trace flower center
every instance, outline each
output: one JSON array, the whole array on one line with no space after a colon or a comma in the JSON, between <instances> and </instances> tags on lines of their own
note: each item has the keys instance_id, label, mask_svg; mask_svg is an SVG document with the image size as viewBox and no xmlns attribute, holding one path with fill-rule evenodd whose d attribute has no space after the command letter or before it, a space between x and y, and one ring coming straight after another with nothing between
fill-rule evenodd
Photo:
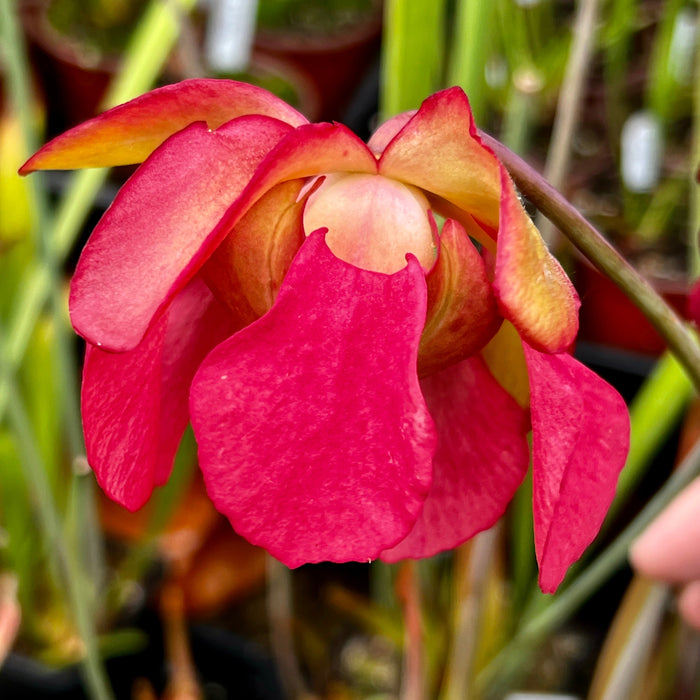
<instances>
[{"instance_id":1,"label":"flower center","mask_svg":"<svg viewBox=\"0 0 700 700\"><path fill-rule=\"evenodd\" d=\"M429 203L420 190L380 175L356 174L329 174L317 191L310 196L304 211L304 228L307 235L322 227L327 227L326 243L335 256L359 268L389 274L406 267L406 253L414 254L425 271L431 270L436 257L435 235L428 217Z\"/></svg>"}]
</instances>

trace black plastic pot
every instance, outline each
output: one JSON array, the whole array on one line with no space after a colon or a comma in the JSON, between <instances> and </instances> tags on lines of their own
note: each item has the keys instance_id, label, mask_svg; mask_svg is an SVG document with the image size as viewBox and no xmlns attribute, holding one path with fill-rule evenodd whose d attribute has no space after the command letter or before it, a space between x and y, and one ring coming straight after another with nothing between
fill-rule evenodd
<instances>
[{"instance_id":1,"label":"black plastic pot","mask_svg":"<svg viewBox=\"0 0 700 700\"><path fill-rule=\"evenodd\" d=\"M213 700L284 700L285 697L277 671L271 659L256 645L226 631L206 626L193 625L190 629L190 638L193 660L206 698ZM0 670L0 699L5 700L87 700L79 665L56 669L45 666L32 659L12 653ZM167 677L167 669L164 661L158 621L149 619L146 623L149 642L145 648L136 653L109 659L106 666L116 700L130 700L135 681L146 678L158 693L162 693Z\"/></svg>"}]
</instances>

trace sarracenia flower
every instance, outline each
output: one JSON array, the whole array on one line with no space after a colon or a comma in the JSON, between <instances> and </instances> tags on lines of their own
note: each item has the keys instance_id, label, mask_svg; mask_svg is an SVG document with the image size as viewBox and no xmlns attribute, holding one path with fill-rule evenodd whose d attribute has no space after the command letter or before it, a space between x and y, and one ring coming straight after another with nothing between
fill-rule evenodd
<instances>
[{"instance_id":1,"label":"sarracenia flower","mask_svg":"<svg viewBox=\"0 0 700 700\"><path fill-rule=\"evenodd\" d=\"M312 123L267 91L232 81L192 80L158 89L76 127L43 147L21 171L142 163L101 219L82 253L71 286L70 309L73 327L88 342L81 395L88 460L105 492L130 509L139 508L168 477L181 435L190 420L198 442L200 464L211 499L239 533L292 567L311 562L425 557L456 546L497 521L524 477L531 459L527 433L532 432L534 534L542 589L551 592L594 537L611 500L628 445L628 419L623 401L607 384L567 354L577 332L578 300L574 289L523 210L507 172L478 138L465 94L455 87L429 97L417 112L399 116L382 125L366 145L341 124Z\"/></svg>"}]
</instances>

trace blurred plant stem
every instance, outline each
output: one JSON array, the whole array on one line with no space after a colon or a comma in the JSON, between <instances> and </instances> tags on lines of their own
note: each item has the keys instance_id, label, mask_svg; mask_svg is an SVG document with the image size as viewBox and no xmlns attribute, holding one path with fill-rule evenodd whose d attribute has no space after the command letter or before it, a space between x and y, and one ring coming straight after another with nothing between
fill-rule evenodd
<instances>
[{"instance_id":1,"label":"blurred plant stem","mask_svg":"<svg viewBox=\"0 0 700 700\"><path fill-rule=\"evenodd\" d=\"M573 28L573 40L564 78L559 96L545 170L545 177L555 188L560 189L564 183L570 160L572 142L579 117L584 85L595 46L598 11L598 0L579 0ZM556 230L550 221L535 220L543 238L550 248L556 249Z\"/></svg>"},{"instance_id":2,"label":"blurred plant stem","mask_svg":"<svg viewBox=\"0 0 700 700\"><path fill-rule=\"evenodd\" d=\"M29 264L18 287L20 293L14 305L8 335L3 327L0 337L0 417L8 413L9 422L20 449L26 480L36 501L41 533L67 597L70 610L85 648L83 670L88 691L95 700L108 700L112 695L100 659L95 628L97 589L102 582L101 550L94 504L93 481L84 477L84 469L75 470L68 515L62 519L15 377L20 366L35 326L47 303L54 321L55 351L61 383L62 412L68 449L75 466L83 462L84 449L78 401L78 380L74 359L72 335L68 328L61 266L72 246L98 192L105 180L107 169L83 172L74 178L54 217L50 211L43 176L39 173L29 180L38 260ZM156 78L178 34L177 13L193 7L194 0L164 3L154 0L136 31L126 55L122 70L109 91L106 102L110 105L120 103L146 90ZM25 156L30 155L39 145L33 126L31 79L21 27L12 0L0 0L0 33L9 98L22 124Z\"/></svg>"},{"instance_id":3,"label":"blurred plant stem","mask_svg":"<svg viewBox=\"0 0 700 700\"><path fill-rule=\"evenodd\" d=\"M488 59L490 32L485 29L491 25L496 6L494 2L475 2L471 0L458 0L455 10L455 30L447 73L447 84L461 86L468 95L475 122L480 123L486 117L486 93L485 68Z\"/></svg>"},{"instance_id":4,"label":"blurred plant stem","mask_svg":"<svg viewBox=\"0 0 700 700\"><path fill-rule=\"evenodd\" d=\"M426 696L426 650L422 606L421 585L417 562L413 560L406 560L400 564L399 570L396 581L396 593L403 609L404 631L403 657L400 696L401 700L424 700Z\"/></svg>"},{"instance_id":5,"label":"blurred plant stem","mask_svg":"<svg viewBox=\"0 0 700 700\"><path fill-rule=\"evenodd\" d=\"M267 560L267 611L270 634L270 642L274 658L278 666L284 688L289 698L302 699L310 696L298 663L293 631L293 606L292 573L285 565L268 555Z\"/></svg>"},{"instance_id":6,"label":"blurred plant stem","mask_svg":"<svg viewBox=\"0 0 700 700\"><path fill-rule=\"evenodd\" d=\"M452 641L450 645L440 700L460 700L474 696L473 682L475 677L476 659L483 627L481 619L485 612L484 595L498 537L498 525L479 534L470 541L456 550L453 575L454 597L454 613Z\"/></svg>"},{"instance_id":7,"label":"blurred plant stem","mask_svg":"<svg viewBox=\"0 0 700 700\"><path fill-rule=\"evenodd\" d=\"M622 602L619 607L604 646L600 655L599 667L591 683L588 700L617 700L627 698L638 697L640 683L644 681L644 670L649 668L651 656L661 628L670 597L670 586L635 577L632 581Z\"/></svg>"},{"instance_id":8,"label":"blurred plant stem","mask_svg":"<svg viewBox=\"0 0 700 700\"><path fill-rule=\"evenodd\" d=\"M521 191L597 268L611 279L639 308L666 342L693 381L696 388L700 388L700 346L694 334L653 288L591 224L539 173L522 159L493 138L480 131L483 142L492 149L508 170Z\"/></svg>"},{"instance_id":9,"label":"blurred plant stem","mask_svg":"<svg viewBox=\"0 0 700 700\"><path fill-rule=\"evenodd\" d=\"M37 511L41 533L66 591L70 607L85 648L85 656L83 666L86 684L94 700L108 700L113 697L100 660L93 617L85 597L87 583L75 553L67 543L64 530L48 480L22 400L11 371L4 358L0 355L0 374L6 382L9 396L8 417L21 452L27 481L37 502ZM8 0L0 0L0 12L4 10ZM4 335L0 335L0 343L5 341Z\"/></svg>"},{"instance_id":10,"label":"blurred plant stem","mask_svg":"<svg viewBox=\"0 0 700 700\"><path fill-rule=\"evenodd\" d=\"M85 649L83 668L86 684L94 698L108 700L112 695L101 663L97 642L94 603L96 599L90 582L99 583L99 573L87 571L75 541L71 541L61 520L51 487L23 401L13 377L14 367L9 367L3 352L2 370L10 405L10 422L20 449L27 484L36 498L42 531L48 550L54 559L54 566L66 591L69 606ZM42 178L36 178L29 187L35 238L39 262L47 281L47 295L54 324L54 347L62 385L59 392L63 402L62 411L69 453L74 458L84 453L80 415L77 397L77 377L65 321L64 302L60 272L49 242L49 206ZM0 0L0 33L5 50L6 73L9 98L20 119L25 152L31 154L39 144L33 129L31 79L21 28L17 17L7 0ZM96 537L95 518L86 514L93 506L83 499L81 511L88 516L79 531L86 541ZM4 332L0 338L0 347L7 348ZM90 549L96 552L94 542Z\"/></svg>"},{"instance_id":11,"label":"blurred plant stem","mask_svg":"<svg viewBox=\"0 0 700 700\"><path fill-rule=\"evenodd\" d=\"M433 0L429 2L417 2L413 0L385 0L384 11L384 28L382 52L380 100L380 116L382 121L400 112L418 108L423 100L441 86L444 53L441 49L445 44L445 0Z\"/></svg>"}]
</instances>

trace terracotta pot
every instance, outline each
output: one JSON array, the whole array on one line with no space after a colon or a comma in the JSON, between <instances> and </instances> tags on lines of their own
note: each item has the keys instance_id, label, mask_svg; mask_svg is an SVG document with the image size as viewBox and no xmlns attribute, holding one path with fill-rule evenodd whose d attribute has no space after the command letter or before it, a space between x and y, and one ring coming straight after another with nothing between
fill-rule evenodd
<instances>
[{"instance_id":1,"label":"terracotta pot","mask_svg":"<svg viewBox=\"0 0 700 700\"><path fill-rule=\"evenodd\" d=\"M82 49L80 43L60 34L52 25L47 16L48 4L47 0L25 0L21 5L21 18L28 42L31 57L46 100L49 136L55 135L95 115L108 86L117 69L118 60L116 56L99 57Z\"/></svg>"},{"instance_id":2,"label":"terracotta pot","mask_svg":"<svg viewBox=\"0 0 700 700\"><path fill-rule=\"evenodd\" d=\"M340 119L356 90L369 70L378 58L381 39L381 28L382 24L381 3L377 2L373 11L369 13L363 22L337 33L316 35L296 32L292 30L260 28L254 42L256 55L273 57L286 62L308 78L322 98L318 115L308 116L312 119L329 120Z\"/></svg>"}]
</instances>

